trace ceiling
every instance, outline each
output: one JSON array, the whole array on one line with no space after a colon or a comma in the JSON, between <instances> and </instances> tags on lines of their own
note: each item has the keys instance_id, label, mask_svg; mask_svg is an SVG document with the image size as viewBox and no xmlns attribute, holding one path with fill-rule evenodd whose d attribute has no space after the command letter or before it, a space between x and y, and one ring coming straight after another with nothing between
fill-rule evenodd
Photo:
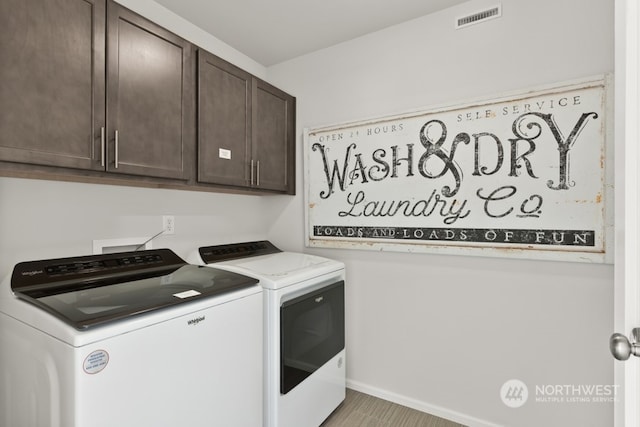
<instances>
[{"instance_id":1,"label":"ceiling","mask_svg":"<svg viewBox=\"0 0 640 427\"><path fill-rule=\"evenodd\" d=\"M264 66L269 66L391 26L462 3L466 0L279 0L154 0L158 3L204 30Z\"/></svg>"}]
</instances>

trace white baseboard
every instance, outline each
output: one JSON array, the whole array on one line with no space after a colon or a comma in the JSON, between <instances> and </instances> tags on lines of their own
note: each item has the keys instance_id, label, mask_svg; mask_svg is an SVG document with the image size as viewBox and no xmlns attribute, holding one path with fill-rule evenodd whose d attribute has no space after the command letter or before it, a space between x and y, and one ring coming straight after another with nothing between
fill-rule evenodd
<instances>
[{"instance_id":1,"label":"white baseboard","mask_svg":"<svg viewBox=\"0 0 640 427\"><path fill-rule=\"evenodd\" d=\"M471 427L502 427L504 426L480 419L445 408L420 401L401 395L377 388L360 382L347 379L346 383L348 388L383 399L388 401L427 413L442 418Z\"/></svg>"}]
</instances>

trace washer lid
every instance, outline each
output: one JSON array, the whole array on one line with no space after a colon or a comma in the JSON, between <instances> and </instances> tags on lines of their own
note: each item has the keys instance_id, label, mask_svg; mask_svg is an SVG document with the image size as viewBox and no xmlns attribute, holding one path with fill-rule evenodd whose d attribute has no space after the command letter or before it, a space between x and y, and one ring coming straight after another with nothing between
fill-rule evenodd
<instances>
[{"instance_id":1,"label":"washer lid","mask_svg":"<svg viewBox=\"0 0 640 427\"><path fill-rule=\"evenodd\" d=\"M189 265L169 249L154 250L26 262L15 265L10 286L16 296L52 314L77 329L81 330L116 320L254 285L258 280L228 271Z\"/></svg>"}]
</instances>

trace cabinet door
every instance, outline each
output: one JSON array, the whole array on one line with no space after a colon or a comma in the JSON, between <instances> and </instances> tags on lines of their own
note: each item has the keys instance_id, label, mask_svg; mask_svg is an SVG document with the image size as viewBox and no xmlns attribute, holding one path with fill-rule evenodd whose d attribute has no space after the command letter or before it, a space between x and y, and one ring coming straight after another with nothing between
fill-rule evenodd
<instances>
[{"instance_id":1,"label":"cabinet door","mask_svg":"<svg viewBox=\"0 0 640 427\"><path fill-rule=\"evenodd\" d=\"M255 79L253 118L252 148L256 171L254 185L262 189L281 191L291 194L295 194L295 98L259 79Z\"/></svg>"},{"instance_id":2,"label":"cabinet door","mask_svg":"<svg viewBox=\"0 0 640 427\"><path fill-rule=\"evenodd\" d=\"M0 67L0 160L14 162L58 166L83 169L101 169L101 129L104 125L104 52L105 0L1 0L0 5L0 56L2 60Z\"/></svg>"},{"instance_id":3,"label":"cabinet door","mask_svg":"<svg viewBox=\"0 0 640 427\"><path fill-rule=\"evenodd\" d=\"M112 172L170 178L189 179L189 150L193 150L195 127L193 97L193 70L191 62L191 45L177 36L113 2L108 1L107 52L108 57L107 72L107 122L109 144L107 170Z\"/></svg>"},{"instance_id":4,"label":"cabinet door","mask_svg":"<svg viewBox=\"0 0 640 427\"><path fill-rule=\"evenodd\" d=\"M252 75L201 49L198 53L198 181L202 182L246 187L250 185L249 166L250 162L251 88Z\"/></svg>"}]
</instances>

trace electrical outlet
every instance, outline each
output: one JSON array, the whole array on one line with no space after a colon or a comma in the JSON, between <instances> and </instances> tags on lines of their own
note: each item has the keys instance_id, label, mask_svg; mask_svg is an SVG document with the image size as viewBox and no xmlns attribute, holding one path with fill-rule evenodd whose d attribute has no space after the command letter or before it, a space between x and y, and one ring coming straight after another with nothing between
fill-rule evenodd
<instances>
[{"instance_id":1,"label":"electrical outlet","mask_svg":"<svg viewBox=\"0 0 640 427\"><path fill-rule=\"evenodd\" d=\"M174 216L170 215L166 215L162 217L163 221L163 226L164 234L174 234L175 232L175 220Z\"/></svg>"}]
</instances>

